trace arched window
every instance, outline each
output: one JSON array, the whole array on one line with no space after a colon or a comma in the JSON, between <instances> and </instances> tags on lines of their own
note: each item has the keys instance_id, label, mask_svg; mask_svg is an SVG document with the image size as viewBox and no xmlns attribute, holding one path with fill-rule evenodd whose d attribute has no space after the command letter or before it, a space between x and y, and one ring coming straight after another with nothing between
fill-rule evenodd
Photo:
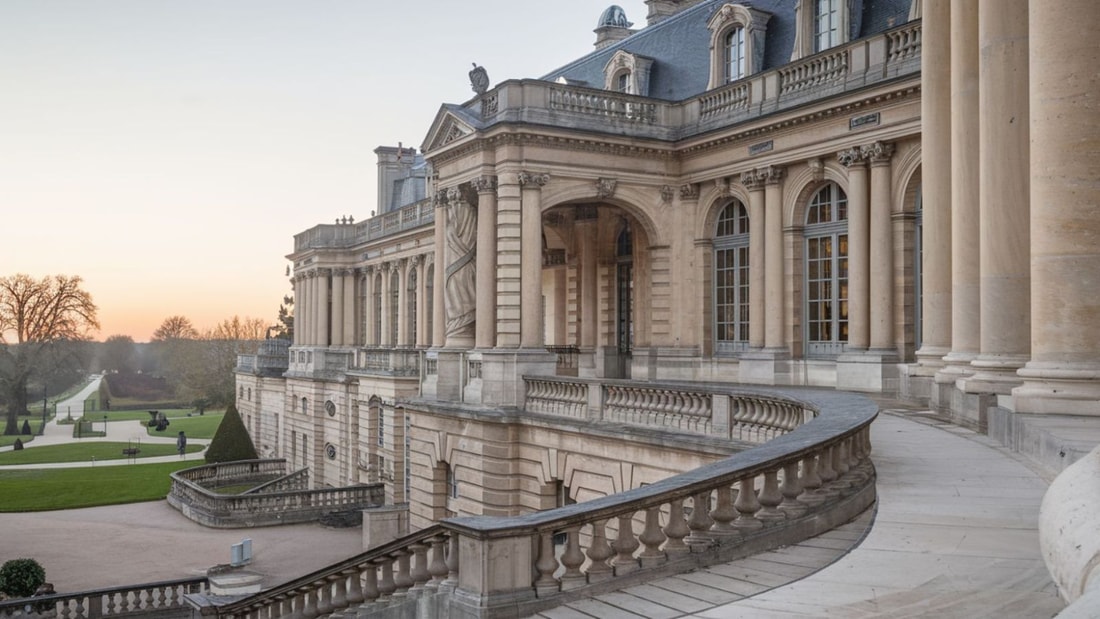
<instances>
[{"instance_id":1,"label":"arched window","mask_svg":"<svg viewBox=\"0 0 1100 619\"><path fill-rule=\"evenodd\" d=\"M304 397L300 400L301 412L304 415L308 415L308 400Z\"/></svg>"},{"instance_id":2,"label":"arched window","mask_svg":"<svg viewBox=\"0 0 1100 619\"><path fill-rule=\"evenodd\" d=\"M738 26L731 29L724 38L725 82L729 83L740 79L746 75L745 31L743 27Z\"/></svg>"},{"instance_id":3,"label":"arched window","mask_svg":"<svg viewBox=\"0 0 1100 619\"><path fill-rule=\"evenodd\" d=\"M834 182L829 182L814 194L807 208L805 235L805 334L807 345L807 356L834 356L842 352L848 339L848 257L847 200L844 191Z\"/></svg>"},{"instance_id":4,"label":"arched window","mask_svg":"<svg viewBox=\"0 0 1100 619\"><path fill-rule=\"evenodd\" d=\"M716 224L714 247L715 349L720 355L747 350L749 335L749 221L747 210L741 201L735 199L723 209Z\"/></svg>"}]
</instances>

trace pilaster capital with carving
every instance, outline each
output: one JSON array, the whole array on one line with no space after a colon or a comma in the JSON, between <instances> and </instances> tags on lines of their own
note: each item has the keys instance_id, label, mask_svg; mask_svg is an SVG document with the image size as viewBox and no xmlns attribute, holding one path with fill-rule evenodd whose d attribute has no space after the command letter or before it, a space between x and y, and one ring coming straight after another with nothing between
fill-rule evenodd
<instances>
[{"instance_id":1,"label":"pilaster capital with carving","mask_svg":"<svg viewBox=\"0 0 1100 619\"><path fill-rule=\"evenodd\" d=\"M614 195L617 185L617 180L612 178L598 178L595 183L596 187L596 197L600 199L608 198Z\"/></svg>"},{"instance_id":2,"label":"pilaster capital with carving","mask_svg":"<svg viewBox=\"0 0 1100 619\"><path fill-rule=\"evenodd\" d=\"M349 268L345 267L337 267L332 269L332 274L337 277L344 277L352 274L353 270Z\"/></svg>"},{"instance_id":3,"label":"pilaster capital with carving","mask_svg":"<svg viewBox=\"0 0 1100 619\"><path fill-rule=\"evenodd\" d=\"M758 174L762 177L765 183L770 185L781 183L785 175L785 168L774 166L767 166L757 170Z\"/></svg>"},{"instance_id":4,"label":"pilaster capital with carving","mask_svg":"<svg viewBox=\"0 0 1100 619\"><path fill-rule=\"evenodd\" d=\"M521 171L517 176L519 184L525 189L541 189L549 180L551 176L547 173L536 173L525 171Z\"/></svg>"},{"instance_id":5,"label":"pilaster capital with carving","mask_svg":"<svg viewBox=\"0 0 1100 619\"><path fill-rule=\"evenodd\" d=\"M494 175L483 175L470 181L471 187L479 194L483 194L495 193L498 185L498 178Z\"/></svg>"},{"instance_id":6,"label":"pilaster capital with carving","mask_svg":"<svg viewBox=\"0 0 1100 619\"><path fill-rule=\"evenodd\" d=\"M746 188L749 192L762 191L765 183L765 175L756 170L752 170L741 173L740 177L740 181Z\"/></svg>"},{"instance_id":7,"label":"pilaster capital with carving","mask_svg":"<svg viewBox=\"0 0 1100 619\"><path fill-rule=\"evenodd\" d=\"M698 183L689 183L683 184L679 187L680 200L698 200L700 191Z\"/></svg>"},{"instance_id":8,"label":"pilaster capital with carving","mask_svg":"<svg viewBox=\"0 0 1100 619\"><path fill-rule=\"evenodd\" d=\"M433 196L432 200L434 208L445 208L448 203L448 189L438 189Z\"/></svg>"},{"instance_id":9,"label":"pilaster capital with carving","mask_svg":"<svg viewBox=\"0 0 1100 619\"><path fill-rule=\"evenodd\" d=\"M890 143L879 141L862 146L861 150L863 157L870 161L872 166L888 165L895 149L894 145Z\"/></svg>"},{"instance_id":10,"label":"pilaster capital with carving","mask_svg":"<svg viewBox=\"0 0 1100 619\"><path fill-rule=\"evenodd\" d=\"M865 157L863 149L860 147L854 147L848 149L842 150L837 153L837 159L840 164L850 168L854 166L859 166L863 165L865 161Z\"/></svg>"}]
</instances>

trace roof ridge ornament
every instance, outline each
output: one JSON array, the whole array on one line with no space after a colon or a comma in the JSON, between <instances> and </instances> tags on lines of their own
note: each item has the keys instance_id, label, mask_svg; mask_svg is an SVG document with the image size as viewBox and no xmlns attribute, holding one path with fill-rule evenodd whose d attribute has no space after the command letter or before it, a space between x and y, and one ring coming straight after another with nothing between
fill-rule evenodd
<instances>
[{"instance_id":1,"label":"roof ridge ornament","mask_svg":"<svg viewBox=\"0 0 1100 619\"><path fill-rule=\"evenodd\" d=\"M470 79L472 90L480 96L489 90L489 78L485 69L474 61L473 68L468 74Z\"/></svg>"}]
</instances>

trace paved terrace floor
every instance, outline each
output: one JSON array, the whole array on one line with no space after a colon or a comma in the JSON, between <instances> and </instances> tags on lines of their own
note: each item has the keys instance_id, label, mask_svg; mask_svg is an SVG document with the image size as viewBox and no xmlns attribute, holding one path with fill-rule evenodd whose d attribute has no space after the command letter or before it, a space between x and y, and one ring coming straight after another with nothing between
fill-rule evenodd
<instances>
[{"instance_id":1,"label":"paved terrace floor","mask_svg":"<svg viewBox=\"0 0 1100 619\"><path fill-rule=\"evenodd\" d=\"M706 618L907 617L1029 619L1055 616L1063 606L1041 558L1036 527L1038 507L1048 483L1016 456L974 432L937 421L927 414L887 404L872 428L873 457L878 473L878 506L851 524L798 545L555 608L540 616L559 618ZM210 530L188 520L162 501L141 504L28 514L0 514L0 557L34 557L40 561L59 592L201 575L207 567L228 561L229 545L245 537L253 538L256 560L251 569L265 574L269 586L342 559L360 548L359 529L334 530L311 524L246 530Z\"/></svg>"}]
</instances>

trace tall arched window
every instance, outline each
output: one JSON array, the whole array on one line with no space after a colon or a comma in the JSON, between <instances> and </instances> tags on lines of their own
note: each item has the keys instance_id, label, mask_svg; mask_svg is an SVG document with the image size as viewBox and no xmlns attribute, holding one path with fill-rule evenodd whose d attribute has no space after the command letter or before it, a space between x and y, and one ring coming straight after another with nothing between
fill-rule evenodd
<instances>
[{"instance_id":1,"label":"tall arched window","mask_svg":"<svg viewBox=\"0 0 1100 619\"><path fill-rule=\"evenodd\" d=\"M731 29L724 38L724 55L725 65L724 74L726 83L732 82L742 78L746 75L746 66L745 31L743 27L738 26Z\"/></svg>"},{"instance_id":2,"label":"tall arched window","mask_svg":"<svg viewBox=\"0 0 1100 619\"><path fill-rule=\"evenodd\" d=\"M848 257L847 200L844 191L834 182L829 182L815 193L807 208L805 235L805 295L807 356L833 356L841 353L848 339Z\"/></svg>"},{"instance_id":3,"label":"tall arched window","mask_svg":"<svg viewBox=\"0 0 1100 619\"><path fill-rule=\"evenodd\" d=\"M742 202L735 199L723 209L716 224L714 244L715 328L716 352L720 354L747 350L749 335L749 221L747 210Z\"/></svg>"}]
</instances>

